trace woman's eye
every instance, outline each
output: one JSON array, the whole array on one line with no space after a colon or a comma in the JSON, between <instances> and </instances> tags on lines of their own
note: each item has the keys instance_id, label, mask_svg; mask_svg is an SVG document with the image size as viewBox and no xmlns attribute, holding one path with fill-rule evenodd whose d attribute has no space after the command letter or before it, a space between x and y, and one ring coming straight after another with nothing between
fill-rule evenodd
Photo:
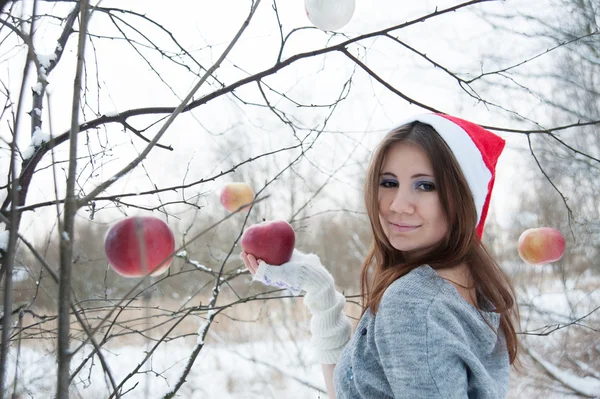
<instances>
[{"instance_id":1,"label":"woman's eye","mask_svg":"<svg viewBox=\"0 0 600 399\"><path fill-rule=\"evenodd\" d=\"M421 182L417 184L417 188L422 190L425 191L432 191L436 188L434 184L430 182Z\"/></svg>"},{"instance_id":2,"label":"woman's eye","mask_svg":"<svg viewBox=\"0 0 600 399\"><path fill-rule=\"evenodd\" d=\"M380 186L386 188L394 188L398 186L398 183L394 180L384 180L380 182Z\"/></svg>"}]
</instances>

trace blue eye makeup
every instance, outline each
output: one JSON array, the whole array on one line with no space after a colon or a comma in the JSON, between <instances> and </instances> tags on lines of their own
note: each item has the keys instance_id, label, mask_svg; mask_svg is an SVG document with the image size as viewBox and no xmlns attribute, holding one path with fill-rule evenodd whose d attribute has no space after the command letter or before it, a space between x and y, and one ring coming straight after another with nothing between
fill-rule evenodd
<instances>
[{"instance_id":1,"label":"blue eye makeup","mask_svg":"<svg viewBox=\"0 0 600 399\"><path fill-rule=\"evenodd\" d=\"M388 179L384 179L380 180L380 184L379 182L380 187L389 188L393 188L398 187L398 182L394 179L386 178Z\"/></svg>"},{"instance_id":2,"label":"blue eye makeup","mask_svg":"<svg viewBox=\"0 0 600 399\"><path fill-rule=\"evenodd\" d=\"M434 182L427 180L420 180L415 182L412 186L414 190L426 192L436 191L436 186ZM389 177L380 179L379 186L383 188L399 188L399 181L395 178Z\"/></svg>"},{"instance_id":3,"label":"blue eye makeup","mask_svg":"<svg viewBox=\"0 0 600 399\"><path fill-rule=\"evenodd\" d=\"M434 191L436 188L435 184L433 182L427 181L420 181L415 184L415 188L424 191Z\"/></svg>"}]
</instances>

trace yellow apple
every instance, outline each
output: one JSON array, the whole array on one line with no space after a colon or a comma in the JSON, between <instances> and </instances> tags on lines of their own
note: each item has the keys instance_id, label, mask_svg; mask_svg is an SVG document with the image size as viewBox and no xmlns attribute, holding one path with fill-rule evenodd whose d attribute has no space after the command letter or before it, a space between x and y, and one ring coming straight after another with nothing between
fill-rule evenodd
<instances>
[{"instance_id":1,"label":"yellow apple","mask_svg":"<svg viewBox=\"0 0 600 399\"><path fill-rule=\"evenodd\" d=\"M227 211L231 212L235 211L244 205L251 203L254 199L255 194L252 188L247 184L243 182L233 182L225 185L222 189L220 195L220 202ZM248 211L250 207L249 206L242 208L242 211Z\"/></svg>"},{"instance_id":2,"label":"yellow apple","mask_svg":"<svg viewBox=\"0 0 600 399\"><path fill-rule=\"evenodd\" d=\"M557 261L563 256L565 248L565 241L563 236L557 229L545 227L535 228L526 230L522 233L518 241L518 252L521 258L528 264L537 265L545 264Z\"/></svg>"}]
</instances>

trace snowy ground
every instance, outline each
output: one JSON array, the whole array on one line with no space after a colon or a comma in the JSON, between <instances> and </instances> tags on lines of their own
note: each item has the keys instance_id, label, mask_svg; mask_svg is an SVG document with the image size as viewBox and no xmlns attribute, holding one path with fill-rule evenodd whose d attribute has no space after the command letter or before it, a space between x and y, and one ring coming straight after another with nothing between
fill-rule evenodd
<instances>
[{"instance_id":1,"label":"snowy ground","mask_svg":"<svg viewBox=\"0 0 600 399\"><path fill-rule=\"evenodd\" d=\"M289 354L295 352L295 347L290 342L288 348L282 347L280 351L273 351L273 345L265 343L253 343L230 347L214 345L208 345L203 349L185 383L178 393L177 397L194 399L205 398L319 398L319 389L324 390L318 367L303 367ZM124 396L130 398L160 398L171 389L173 382L177 380L186 364L191 347L184 347L178 344L166 344L152 359L150 366L141 369L149 372L137 375L126 384L123 392L136 387ZM23 398L45 398L55 390L55 360L52 354L42 354L38 351L24 349L21 354L20 386ZM76 381L72 397L91 398L106 398L108 390L101 368L96 360L92 368L87 368ZM131 371L144 356L143 348L126 346L104 352L117 383ZM252 359L260 359L258 363Z\"/></svg>"},{"instance_id":2,"label":"snowy ground","mask_svg":"<svg viewBox=\"0 0 600 399\"><path fill-rule=\"evenodd\" d=\"M306 331L308 324L294 323L288 328L278 324L276 314L272 312L267 316L273 319L264 340L252 339L245 343L235 343L237 339L212 331L177 398L326 398L320 366L306 366L306 341L289 339L291 329ZM578 376L565 366L566 354L584 353L590 349L600 352L599 317L596 312L584 320L583 327L595 329L596 334L576 335L587 329L563 328L547 336L532 335L525 337L539 363L524 359L522 372L513 371L509 398L531 398L558 399L575 397L564 388L570 385L581 392L581 397L600 397L600 372L598 359L587 364L579 360L579 371L588 368L587 378L580 371ZM575 283L571 288L555 281L540 283L521 291L523 330L531 332L541 332L540 327L554 328L589 312L600 305L600 283L587 280L587 290L580 290ZM170 390L181 374L195 341L191 339L177 340L161 345L147 365L125 384L126 398L160 398ZM53 347L34 347L25 344L20 351L17 390L23 398L47 398L55 391L55 361ZM117 384L134 369L145 354L143 345L123 344L110 346L103 352ZM109 386L96 357L93 363L88 363L75 379L72 398L106 398ZM71 364L78 365L84 353L78 353ZM13 351L12 368L9 372L12 382L15 360ZM554 374L554 381L547 377Z\"/></svg>"}]
</instances>

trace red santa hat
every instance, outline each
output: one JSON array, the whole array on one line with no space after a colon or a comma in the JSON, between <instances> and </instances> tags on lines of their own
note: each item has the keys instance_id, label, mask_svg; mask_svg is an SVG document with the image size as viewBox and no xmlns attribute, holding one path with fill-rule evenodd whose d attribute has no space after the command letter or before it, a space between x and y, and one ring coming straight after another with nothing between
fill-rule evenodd
<instances>
[{"instance_id":1,"label":"red santa hat","mask_svg":"<svg viewBox=\"0 0 600 399\"><path fill-rule=\"evenodd\" d=\"M495 179L495 169L497 161L505 146L505 140L491 132L474 123L451 116L442 114L422 114L405 121L400 125L403 125L417 121L432 126L444 140L450 148L459 164L466 179L474 199L478 218L477 232L480 238L483 233L484 225L488 210L492 191Z\"/></svg>"}]
</instances>

